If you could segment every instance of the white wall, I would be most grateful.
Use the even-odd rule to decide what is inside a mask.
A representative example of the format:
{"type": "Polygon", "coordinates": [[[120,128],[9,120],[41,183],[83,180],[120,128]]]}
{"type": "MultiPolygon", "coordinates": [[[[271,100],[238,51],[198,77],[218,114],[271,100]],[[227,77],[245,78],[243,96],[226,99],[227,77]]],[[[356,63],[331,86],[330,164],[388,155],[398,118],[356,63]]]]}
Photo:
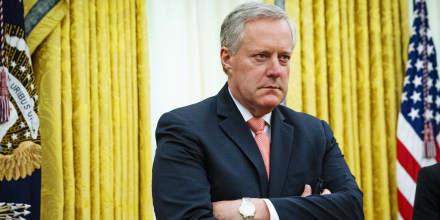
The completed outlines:
{"type": "Polygon", "coordinates": [[[248,0],[147,0],[148,32],[150,67],[151,124],[153,157],[156,146],[154,135],[158,119],[162,114],[175,108],[191,104],[217,94],[228,78],[222,71],[220,60],[220,43],[219,36],[221,23],[226,15],[239,4],[248,0]]]}

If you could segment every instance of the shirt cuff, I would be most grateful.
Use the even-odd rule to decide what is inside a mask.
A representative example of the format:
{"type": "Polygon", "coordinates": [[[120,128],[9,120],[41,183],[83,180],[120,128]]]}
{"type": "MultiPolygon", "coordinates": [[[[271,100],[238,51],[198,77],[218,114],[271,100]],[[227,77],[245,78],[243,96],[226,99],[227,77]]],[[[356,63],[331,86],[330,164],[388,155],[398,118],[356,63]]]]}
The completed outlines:
{"type": "Polygon", "coordinates": [[[275,208],[270,200],[266,199],[263,199],[267,206],[270,214],[270,220],[279,220],[279,217],[277,213],[275,208]]]}

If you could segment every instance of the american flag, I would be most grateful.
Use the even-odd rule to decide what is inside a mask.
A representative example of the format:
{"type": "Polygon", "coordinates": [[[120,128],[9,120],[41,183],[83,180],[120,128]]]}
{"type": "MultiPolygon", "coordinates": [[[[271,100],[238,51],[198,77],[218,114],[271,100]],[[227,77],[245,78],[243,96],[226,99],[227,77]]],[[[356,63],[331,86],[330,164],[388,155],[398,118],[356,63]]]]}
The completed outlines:
{"type": "Polygon", "coordinates": [[[397,139],[397,160],[396,169],[398,193],[398,197],[399,219],[412,219],[412,215],[415,195],[417,175],[420,168],[440,161],[440,153],[438,144],[440,139],[439,131],[440,125],[440,79],[439,81],[436,59],[436,54],[430,29],[429,29],[426,5],[423,0],[416,0],[414,8],[414,18],[408,50],[408,61],[407,61],[403,92],[401,96],[401,111],[398,118],[397,139]]]}

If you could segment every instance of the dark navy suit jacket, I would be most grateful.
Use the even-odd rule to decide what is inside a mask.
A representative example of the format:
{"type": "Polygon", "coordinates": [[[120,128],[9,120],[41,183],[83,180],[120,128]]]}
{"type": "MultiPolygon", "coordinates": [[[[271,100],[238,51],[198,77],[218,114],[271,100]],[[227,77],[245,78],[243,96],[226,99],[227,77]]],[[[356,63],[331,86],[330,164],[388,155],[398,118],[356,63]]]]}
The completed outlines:
{"type": "Polygon", "coordinates": [[[327,123],[307,114],[296,112],[284,106],[278,106],[272,111],[271,132],[270,178],[268,180],[261,154],[249,128],[231,97],[226,84],[218,95],[207,99],[201,102],[165,113],[159,120],[156,132],[157,148],[153,166],[152,188],[155,213],[158,220],[167,219],[213,219],[212,202],[224,200],[235,200],[243,197],[268,198],[273,204],[281,220],[302,219],[363,219],[363,196],[347,165],[330,128],[327,123]],[[304,198],[300,197],[304,189],[304,184],[316,185],[319,177],[326,181],[326,186],[333,194],[324,196],[314,195],[304,198]]]}
{"type": "Polygon", "coordinates": [[[413,215],[413,220],[440,220],[440,163],[438,163],[433,165],[421,168],[418,173],[416,191],[414,204],[413,215]]]}

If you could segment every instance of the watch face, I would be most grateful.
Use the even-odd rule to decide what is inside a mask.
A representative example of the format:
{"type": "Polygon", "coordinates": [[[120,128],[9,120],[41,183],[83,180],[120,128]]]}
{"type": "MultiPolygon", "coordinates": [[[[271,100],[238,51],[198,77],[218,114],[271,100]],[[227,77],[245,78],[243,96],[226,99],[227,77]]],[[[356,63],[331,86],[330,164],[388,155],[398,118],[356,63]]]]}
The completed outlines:
{"type": "Polygon", "coordinates": [[[242,215],[247,216],[253,216],[255,211],[255,208],[253,204],[251,203],[245,203],[240,207],[240,211],[242,215]]]}

